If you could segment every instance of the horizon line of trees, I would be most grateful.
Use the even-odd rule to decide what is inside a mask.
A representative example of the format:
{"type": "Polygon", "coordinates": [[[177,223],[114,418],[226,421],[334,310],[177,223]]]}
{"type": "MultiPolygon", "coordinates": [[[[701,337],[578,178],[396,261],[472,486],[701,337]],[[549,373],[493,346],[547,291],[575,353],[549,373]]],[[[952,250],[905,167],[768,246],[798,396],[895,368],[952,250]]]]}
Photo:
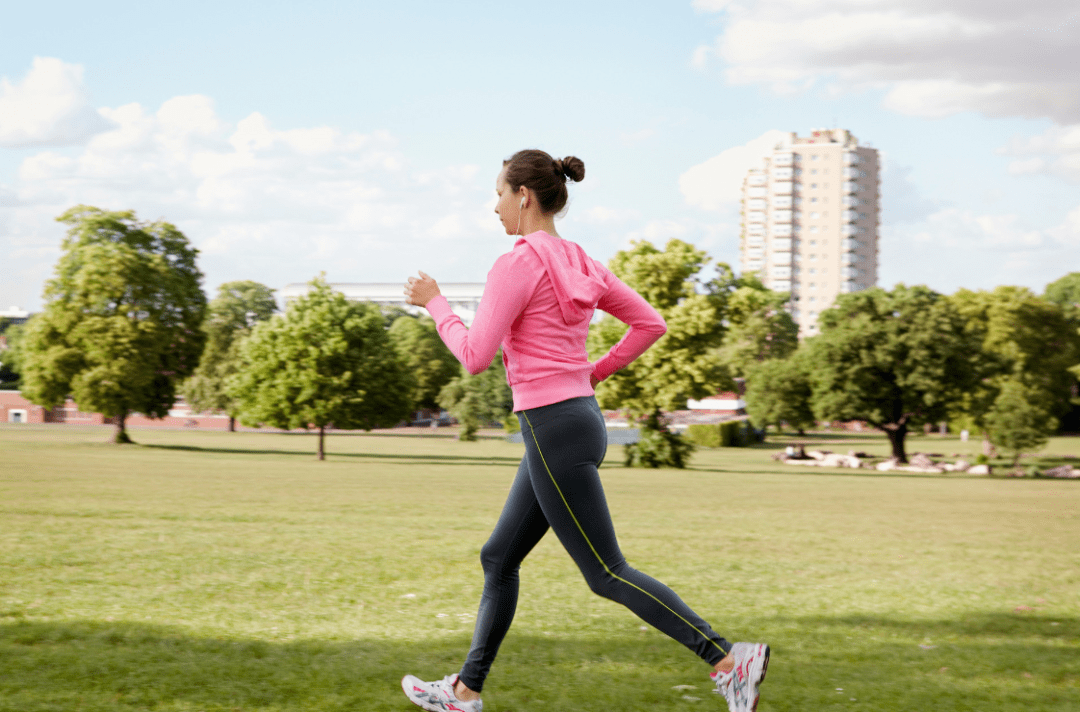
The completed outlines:
{"type": "MultiPolygon", "coordinates": [[[[116,442],[131,442],[123,423],[130,412],[163,417],[181,393],[195,411],[219,411],[246,425],[317,429],[319,459],[323,459],[326,428],[369,429],[398,423],[418,409],[446,408],[462,423],[461,439],[472,439],[483,422],[501,422],[513,430],[512,399],[500,358],[476,377],[466,373],[439,338],[432,319],[403,310],[348,300],[316,276],[308,293],[279,314],[272,289],[253,281],[226,282],[212,301],[202,292],[195,250],[175,227],[164,221],[140,222],[134,214],[77,205],[57,219],[70,227],[52,278],[45,284],[45,308],[25,324],[7,329],[10,344],[0,374],[19,372],[23,391],[32,402],[51,407],[71,396],[81,407],[117,419],[116,442]]],[[[662,413],[734,386],[736,377],[745,379],[747,408],[756,427],[785,426],[801,431],[820,421],[861,420],[884,432],[898,461],[906,461],[905,437],[914,428],[944,421],[981,433],[987,445],[1018,453],[1040,446],[1065,415],[1080,404],[1080,271],[1058,279],[1040,296],[1020,286],[942,295],[924,286],[871,289],[841,296],[819,318],[820,333],[802,340],[787,307],[791,295],[766,289],[754,275],[737,275],[723,262],[708,273],[709,255],[690,244],[673,238],[662,248],[642,240],[615,254],[608,267],[656,308],[668,323],[668,333],[639,359],[597,387],[600,406],[629,413],[641,425],[641,441],[626,448],[626,465],[685,467],[694,446],[666,428],[662,413]]],[[[628,326],[606,314],[591,324],[587,346],[590,359],[598,358],[621,339],[628,326]]]]}

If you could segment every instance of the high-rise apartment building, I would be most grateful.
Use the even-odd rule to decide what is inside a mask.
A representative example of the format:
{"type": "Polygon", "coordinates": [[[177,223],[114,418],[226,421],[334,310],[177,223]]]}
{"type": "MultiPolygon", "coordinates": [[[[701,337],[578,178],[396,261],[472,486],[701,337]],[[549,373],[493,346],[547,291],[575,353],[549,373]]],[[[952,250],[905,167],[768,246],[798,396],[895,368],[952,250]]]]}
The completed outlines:
{"type": "Polygon", "coordinates": [[[763,158],[762,166],[750,170],[743,183],[742,202],[741,268],[744,273],[756,273],[768,288],[792,293],[790,308],[803,336],[818,334],[817,319],[820,312],[830,306],[838,294],[862,290],[876,284],[878,271],[879,165],[877,150],[861,145],[846,129],[814,130],[805,139],[792,133],[763,158]]]}

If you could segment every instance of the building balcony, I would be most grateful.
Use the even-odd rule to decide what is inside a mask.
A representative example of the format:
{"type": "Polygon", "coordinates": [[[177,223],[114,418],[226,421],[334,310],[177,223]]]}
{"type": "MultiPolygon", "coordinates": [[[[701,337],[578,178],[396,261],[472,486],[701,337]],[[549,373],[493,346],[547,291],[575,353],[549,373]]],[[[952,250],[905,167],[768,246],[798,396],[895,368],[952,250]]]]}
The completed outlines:
{"type": "Polygon", "coordinates": [[[795,173],[793,168],[785,167],[780,167],[772,169],[772,177],[774,180],[790,180],[794,177],[795,173]]]}
{"type": "Polygon", "coordinates": [[[750,211],[746,213],[746,218],[749,223],[765,223],[765,213],[762,211],[750,211]]]}
{"type": "Polygon", "coordinates": [[[852,252],[856,250],[860,247],[860,243],[856,240],[851,238],[847,238],[842,241],[842,247],[844,251],[848,252],[852,252]]]}
{"type": "Polygon", "coordinates": [[[859,215],[857,211],[851,210],[844,210],[842,214],[842,219],[846,222],[854,222],[859,219],[859,215]]]}
{"type": "Polygon", "coordinates": [[[791,166],[794,162],[794,154],[790,153],[777,153],[773,155],[772,160],[773,164],[777,166],[791,166]]]}
{"type": "Polygon", "coordinates": [[[775,196],[772,201],[772,208],[792,208],[794,203],[793,197],[789,195],[783,196],[775,196]]]}
{"type": "Polygon", "coordinates": [[[774,237],[790,237],[793,233],[793,226],[789,224],[776,224],[772,226],[771,233],[774,237]]]}
{"type": "Polygon", "coordinates": [[[847,181],[843,183],[843,191],[846,193],[855,193],[861,191],[862,187],[857,182],[851,181],[847,181]]]}
{"type": "Polygon", "coordinates": [[[772,213],[772,219],[774,223],[790,223],[792,220],[793,214],[791,210],[774,210],[772,213]]]}
{"type": "Polygon", "coordinates": [[[792,240],[789,238],[777,238],[772,241],[772,249],[776,252],[790,252],[792,248],[792,240]]]}
{"type": "Polygon", "coordinates": [[[849,166],[858,164],[860,162],[860,158],[858,154],[853,152],[845,152],[843,155],[843,160],[844,164],[849,166]]]}

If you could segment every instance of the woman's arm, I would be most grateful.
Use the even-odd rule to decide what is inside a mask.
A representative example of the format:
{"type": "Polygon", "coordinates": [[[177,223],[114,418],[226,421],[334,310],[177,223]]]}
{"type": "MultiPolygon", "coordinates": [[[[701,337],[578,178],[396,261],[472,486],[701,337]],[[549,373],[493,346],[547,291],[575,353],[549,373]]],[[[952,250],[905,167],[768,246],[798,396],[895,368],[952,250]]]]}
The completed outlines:
{"type": "Polygon", "coordinates": [[[630,328],[618,343],[604,356],[594,364],[593,374],[594,384],[604,380],[637,358],[667,332],[666,323],[659,313],[642,297],[615,276],[611,274],[608,292],[596,303],[598,308],[628,324],[630,328]]]}
{"type": "Polygon", "coordinates": [[[445,298],[439,293],[424,304],[436,323],[439,335],[450,350],[471,374],[476,374],[489,367],[513,322],[524,309],[531,294],[533,285],[526,284],[527,280],[511,278],[512,255],[508,254],[499,258],[489,273],[484,291],[471,328],[467,328],[460,319],[451,309],[445,298]]]}

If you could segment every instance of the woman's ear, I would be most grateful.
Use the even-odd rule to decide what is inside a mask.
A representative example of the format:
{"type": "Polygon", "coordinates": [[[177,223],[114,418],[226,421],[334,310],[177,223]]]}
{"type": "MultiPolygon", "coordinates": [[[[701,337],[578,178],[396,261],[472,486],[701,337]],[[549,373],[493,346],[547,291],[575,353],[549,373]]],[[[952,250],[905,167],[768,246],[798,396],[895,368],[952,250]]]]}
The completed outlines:
{"type": "Polygon", "coordinates": [[[519,187],[518,194],[519,192],[520,200],[519,206],[521,209],[525,209],[528,203],[529,193],[528,189],[523,185],[519,187]]]}

